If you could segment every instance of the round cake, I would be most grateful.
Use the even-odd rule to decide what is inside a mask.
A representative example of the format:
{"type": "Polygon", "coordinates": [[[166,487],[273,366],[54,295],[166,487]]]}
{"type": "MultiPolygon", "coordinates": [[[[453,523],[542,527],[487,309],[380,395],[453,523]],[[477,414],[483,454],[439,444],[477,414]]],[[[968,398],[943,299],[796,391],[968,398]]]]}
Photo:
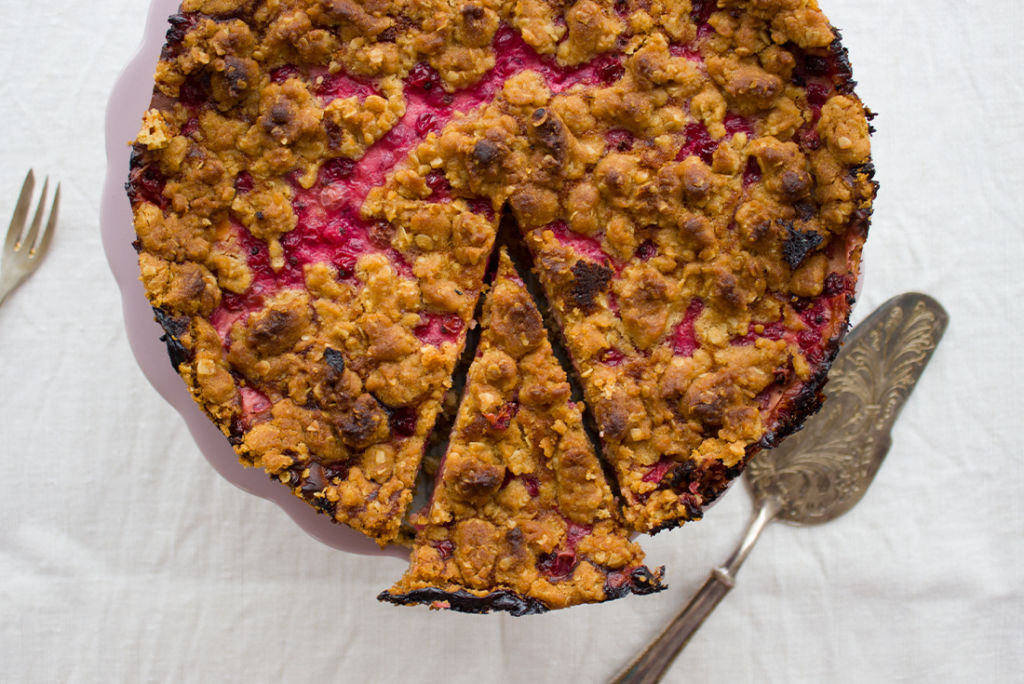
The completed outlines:
{"type": "Polygon", "coordinates": [[[185,0],[171,22],[156,73],[154,96],[134,146],[129,183],[142,280],[175,366],[199,405],[222,430],[245,464],[263,468],[319,510],[385,544],[395,540],[411,501],[425,446],[449,392],[481,299],[493,277],[497,243],[520,256],[583,407],[626,528],[654,532],[699,517],[758,450],[775,444],[818,408],[828,369],[846,329],[875,192],[869,142],[871,114],[858,99],[840,36],[813,0],[185,0]]]}

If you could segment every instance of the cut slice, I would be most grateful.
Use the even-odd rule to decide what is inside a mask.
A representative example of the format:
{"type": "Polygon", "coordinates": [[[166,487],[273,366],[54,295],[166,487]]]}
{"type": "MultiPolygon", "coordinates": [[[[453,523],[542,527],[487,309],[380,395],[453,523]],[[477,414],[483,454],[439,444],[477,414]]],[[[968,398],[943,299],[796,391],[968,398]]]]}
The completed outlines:
{"type": "Polygon", "coordinates": [[[555,357],[536,306],[503,249],[496,279],[484,308],[482,333],[447,453],[441,465],[434,494],[416,538],[409,571],[393,588],[380,594],[379,599],[398,604],[421,604],[475,613],[503,610],[519,616],[577,604],[661,591],[661,572],[642,566],[643,551],[629,539],[597,457],[583,430],[581,406],[572,402],[566,376],[555,357]]]}

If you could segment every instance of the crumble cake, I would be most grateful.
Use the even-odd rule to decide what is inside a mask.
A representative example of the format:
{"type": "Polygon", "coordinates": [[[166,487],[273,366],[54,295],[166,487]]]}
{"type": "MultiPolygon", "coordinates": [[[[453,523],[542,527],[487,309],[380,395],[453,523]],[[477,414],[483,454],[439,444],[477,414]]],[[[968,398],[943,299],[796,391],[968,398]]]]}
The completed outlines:
{"type": "Polygon", "coordinates": [[[662,589],[661,574],[642,565],[643,552],[630,540],[599,462],[583,428],[581,407],[572,401],[570,385],[553,352],[539,311],[503,249],[498,271],[482,312],[482,331],[448,447],[426,513],[413,519],[419,527],[406,576],[378,598],[398,604],[423,604],[469,612],[505,610],[519,616],[585,602],[598,602],[632,593],[648,594],[662,589]]]}
{"type": "Polygon", "coordinates": [[[757,449],[773,445],[816,409],[829,365],[846,327],[876,187],[870,157],[868,112],[854,93],[850,67],[837,33],[813,0],[184,0],[171,25],[156,73],[155,94],[135,143],[129,182],[141,276],[174,364],[197,401],[249,465],[261,467],[320,510],[385,544],[394,540],[409,503],[422,454],[470,327],[502,211],[514,214],[596,422],[630,529],[654,532],[700,516],[757,449]]]}

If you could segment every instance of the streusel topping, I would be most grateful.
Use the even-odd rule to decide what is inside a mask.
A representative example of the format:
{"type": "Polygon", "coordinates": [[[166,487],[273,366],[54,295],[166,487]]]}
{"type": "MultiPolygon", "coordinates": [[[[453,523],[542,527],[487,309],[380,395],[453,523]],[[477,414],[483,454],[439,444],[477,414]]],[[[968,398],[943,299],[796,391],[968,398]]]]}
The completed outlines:
{"type": "Polygon", "coordinates": [[[854,94],[847,56],[815,0],[579,0],[575,3],[493,0],[185,0],[172,23],[156,74],[156,92],[136,142],[130,190],[143,284],[164,328],[171,357],[198,402],[229,437],[244,462],[263,468],[331,516],[385,543],[396,538],[424,448],[472,321],[501,210],[508,208],[518,221],[598,425],[631,528],[652,531],[698,517],[754,452],[790,431],[819,401],[818,391],[846,324],[875,187],[870,159],[868,113],[854,94]]]}

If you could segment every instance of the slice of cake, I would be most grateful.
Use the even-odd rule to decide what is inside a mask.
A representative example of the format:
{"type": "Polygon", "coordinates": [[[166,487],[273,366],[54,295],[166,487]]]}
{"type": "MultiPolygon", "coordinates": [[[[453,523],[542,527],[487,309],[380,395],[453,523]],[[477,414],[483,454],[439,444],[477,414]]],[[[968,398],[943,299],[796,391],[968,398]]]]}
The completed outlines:
{"type": "Polygon", "coordinates": [[[583,429],[581,407],[572,401],[566,376],[553,353],[540,314],[504,250],[497,275],[484,307],[481,338],[446,454],[439,471],[433,497],[422,519],[406,576],[378,598],[398,604],[422,604],[468,612],[508,611],[518,616],[586,602],[599,602],[633,593],[644,594],[662,590],[661,570],[652,571],[642,565],[643,551],[630,540],[598,460],[583,429]]]}

